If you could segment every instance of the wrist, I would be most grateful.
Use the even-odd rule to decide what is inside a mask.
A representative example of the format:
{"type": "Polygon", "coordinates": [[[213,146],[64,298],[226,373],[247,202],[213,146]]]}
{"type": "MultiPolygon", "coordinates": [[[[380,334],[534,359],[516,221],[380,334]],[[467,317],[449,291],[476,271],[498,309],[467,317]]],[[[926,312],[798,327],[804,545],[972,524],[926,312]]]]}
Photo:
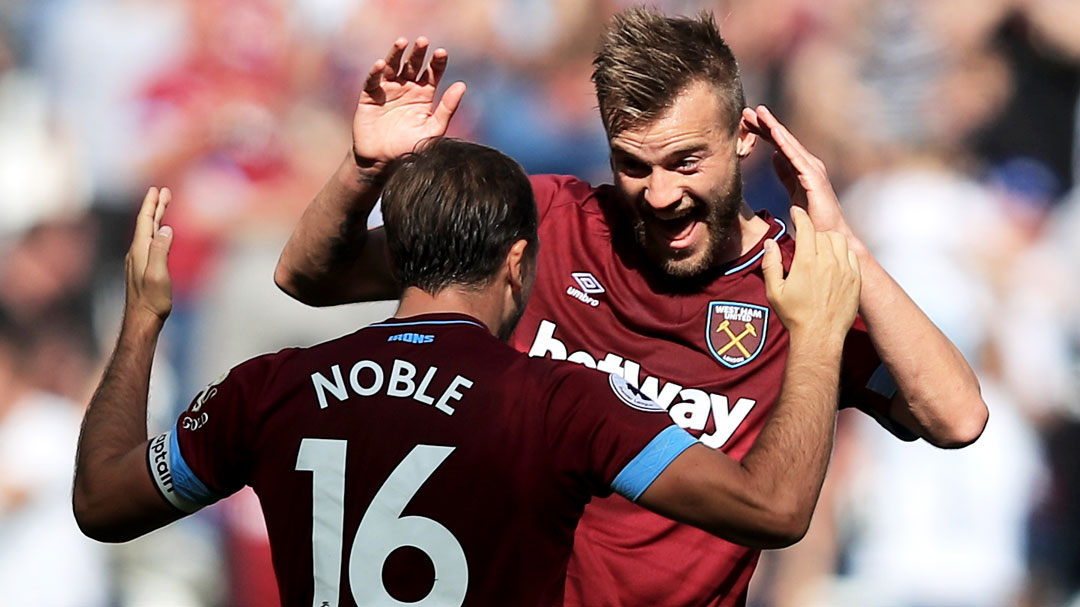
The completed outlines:
{"type": "Polygon", "coordinates": [[[383,185],[389,176],[389,161],[366,158],[359,155],[353,148],[344,164],[347,169],[346,178],[351,185],[358,186],[383,185]]]}
{"type": "Polygon", "coordinates": [[[873,259],[872,255],[864,243],[849,229],[845,229],[842,233],[846,238],[849,250],[854,252],[860,264],[862,264],[873,259]]]}
{"type": "Polygon", "coordinates": [[[801,352],[816,359],[826,359],[835,358],[838,362],[847,334],[836,334],[835,332],[797,328],[793,331],[789,329],[789,348],[791,353],[801,352]]]}
{"type": "Polygon", "coordinates": [[[156,338],[163,328],[166,318],[146,307],[133,304],[125,308],[122,324],[122,334],[127,334],[134,338],[149,337],[156,338]]]}

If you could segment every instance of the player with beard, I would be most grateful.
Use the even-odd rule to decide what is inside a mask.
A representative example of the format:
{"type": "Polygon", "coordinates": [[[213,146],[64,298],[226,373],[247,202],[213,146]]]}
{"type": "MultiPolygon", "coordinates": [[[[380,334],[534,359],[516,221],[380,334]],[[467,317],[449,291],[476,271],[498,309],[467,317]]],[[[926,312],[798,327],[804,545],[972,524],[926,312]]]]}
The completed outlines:
{"type": "Polygon", "coordinates": [[[170,431],[147,441],[145,422],[147,390],[156,339],[172,306],[167,257],[173,233],[161,223],[171,194],[151,188],[145,198],[127,261],[128,288],[121,338],[88,409],[80,438],[73,497],[75,516],[85,533],[105,541],[128,540],[250,485],[263,506],[282,604],[334,607],[341,605],[554,605],[562,601],[575,524],[591,496],[616,493],[656,511],[728,538],[767,545],[787,545],[806,531],[823,479],[834,433],[842,342],[855,317],[860,281],[857,261],[840,235],[816,232],[806,214],[799,215],[798,249],[789,276],[783,279],[779,250],[773,246],[765,266],[770,300],[793,336],[785,382],[790,384],[755,447],[741,463],[700,444],[623,378],[518,353],[492,334],[510,335],[534,280],[538,220],[529,180],[519,165],[493,148],[438,137],[393,163],[397,167],[383,194],[387,241],[404,293],[394,318],[309,348],[291,348],[245,361],[200,393],[170,431]]]}
{"type": "MultiPolygon", "coordinates": [[[[765,213],[754,214],[742,198],[739,164],[761,137],[778,148],[772,161],[795,206],[808,211],[816,226],[843,234],[859,257],[863,281],[859,319],[846,339],[840,406],[859,408],[904,440],[920,438],[940,447],[959,448],[977,440],[988,418],[976,378],[964,358],[881,267],[847,226],[823,166],[765,107],[746,108],[736,62],[709,15],[676,19],[635,7],[614,16],[593,62],[599,109],[609,138],[614,184],[595,186],[567,176],[533,176],[542,243],[535,291],[510,344],[532,356],[568,360],[620,375],[654,400],[704,444],[738,459],[746,456],[783,391],[781,381],[790,337],[767,302],[761,262],[769,241],[777,242],[787,264],[794,246],[788,226],[765,213]]],[[[408,42],[401,38],[369,74],[353,122],[353,149],[306,211],[283,252],[274,279],[287,293],[314,306],[395,297],[400,289],[385,265],[385,234],[365,225],[387,175],[387,163],[423,137],[443,132],[465,93],[464,83],[451,84],[436,104],[435,88],[446,66],[447,52],[438,48],[425,69],[428,40],[418,39],[407,57],[408,42]]],[[[759,553],[657,516],[615,496],[591,503],[577,530],[565,601],[571,605],[742,605],[759,553]]]]}

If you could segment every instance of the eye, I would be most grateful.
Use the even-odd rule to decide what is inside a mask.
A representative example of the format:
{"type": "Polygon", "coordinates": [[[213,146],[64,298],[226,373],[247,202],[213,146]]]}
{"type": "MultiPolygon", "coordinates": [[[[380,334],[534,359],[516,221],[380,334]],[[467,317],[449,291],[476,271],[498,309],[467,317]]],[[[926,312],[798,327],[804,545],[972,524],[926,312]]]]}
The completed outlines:
{"type": "Polygon", "coordinates": [[[677,161],[672,168],[677,171],[687,173],[695,171],[698,167],[701,161],[700,157],[693,156],[683,158],[677,161]]]}
{"type": "Polygon", "coordinates": [[[617,158],[615,161],[616,169],[618,172],[631,178],[642,178],[648,176],[651,171],[651,167],[647,164],[638,160],[629,158],[617,158]]]}

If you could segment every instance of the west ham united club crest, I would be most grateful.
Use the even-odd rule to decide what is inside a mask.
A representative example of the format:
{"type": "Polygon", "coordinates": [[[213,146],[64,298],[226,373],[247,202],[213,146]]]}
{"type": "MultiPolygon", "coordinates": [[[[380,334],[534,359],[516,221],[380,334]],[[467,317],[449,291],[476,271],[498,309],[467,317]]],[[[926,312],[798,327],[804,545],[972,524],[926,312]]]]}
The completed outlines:
{"type": "Polygon", "coordinates": [[[737,368],[750,362],[760,353],[765,343],[769,312],[767,307],[739,302],[715,301],[709,303],[706,341],[710,351],[719,362],[729,368],[737,368]]]}

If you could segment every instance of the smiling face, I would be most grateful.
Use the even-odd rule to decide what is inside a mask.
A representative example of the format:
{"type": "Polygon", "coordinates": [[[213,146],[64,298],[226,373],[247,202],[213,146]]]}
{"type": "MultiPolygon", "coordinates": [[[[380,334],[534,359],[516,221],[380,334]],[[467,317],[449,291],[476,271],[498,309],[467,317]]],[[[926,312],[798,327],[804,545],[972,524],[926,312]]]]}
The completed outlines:
{"type": "Polygon", "coordinates": [[[663,272],[676,277],[694,277],[716,264],[738,256],[740,249],[739,217],[743,206],[739,156],[748,152],[754,138],[740,129],[732,129],[724,118],[719,98],[709,85],[699,81],[690,84],[676,98],[670,108],[649,124],[619,132],[610,140],[614,181],[623,209],[648,257],[663,272]]]}

